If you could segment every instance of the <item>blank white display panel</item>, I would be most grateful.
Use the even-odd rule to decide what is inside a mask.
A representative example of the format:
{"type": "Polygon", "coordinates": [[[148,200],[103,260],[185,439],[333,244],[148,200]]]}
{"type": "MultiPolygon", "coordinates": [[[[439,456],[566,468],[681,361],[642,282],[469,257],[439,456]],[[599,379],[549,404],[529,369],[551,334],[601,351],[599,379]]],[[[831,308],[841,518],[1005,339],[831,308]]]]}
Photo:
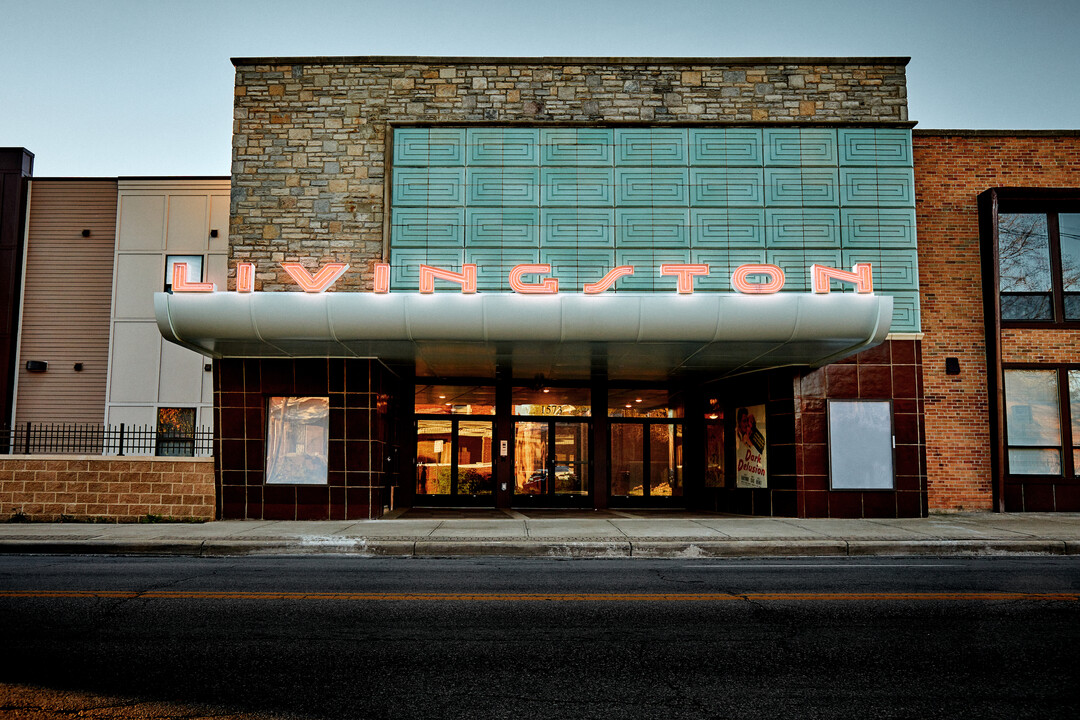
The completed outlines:
{"type": "Polygon", "coordinates": [[[891,401],[854,401],[830,400],[828,408],[831,490],[894,490],[893,443],[891,412],[891,401]]]}

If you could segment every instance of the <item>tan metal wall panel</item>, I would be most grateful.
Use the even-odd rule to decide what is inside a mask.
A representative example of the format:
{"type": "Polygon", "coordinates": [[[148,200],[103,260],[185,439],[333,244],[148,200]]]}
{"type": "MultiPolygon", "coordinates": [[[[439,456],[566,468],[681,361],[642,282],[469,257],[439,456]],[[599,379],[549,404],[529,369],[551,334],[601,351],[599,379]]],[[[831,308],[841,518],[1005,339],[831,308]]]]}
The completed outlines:
{"type": "Polygon", "coordinates": [[[114,180],[37,180],[32,182],[15,422],[40,421],[101,423],[104,418],[118,182],[114,180]],[[44,373],[28,373],[25,368],[27,360],[47,360],[49,369],[44,373]],[[83,371],[74,371],[75,362],[83,364],[83,371]],[[90,237],[82,238],[82,230],[90,230],[90,237]]]}

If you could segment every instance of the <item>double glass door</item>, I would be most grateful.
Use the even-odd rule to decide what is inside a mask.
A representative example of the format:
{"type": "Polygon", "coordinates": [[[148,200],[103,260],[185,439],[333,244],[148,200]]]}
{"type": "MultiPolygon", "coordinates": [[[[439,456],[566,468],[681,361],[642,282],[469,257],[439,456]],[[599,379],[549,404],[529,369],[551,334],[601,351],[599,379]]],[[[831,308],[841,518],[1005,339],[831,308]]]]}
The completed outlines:
{"type": "Polygon", "coordinates": [[[493,504],[494,476],[494,426],[492,420],[481,420],[450,418],[417,418],[416,493],[418,502],[437,504],[493,504]]]}
{"type": "Polygon", "coordinates": [[[582,421],[527,420],[515,422],[514,469],[514,503],[534,506],[553,505],[585,505],[589,498],[589,468],[588,447],[589,423],[582,421]]]}
{"type": "Polygon", "coordinates": [[[610,424],[611,436],[611,482],[610,493],[613,497],[630,498],[670,498],[683,496],[683,459],[682,424],[658,421],[621,421],[610,424]]]}

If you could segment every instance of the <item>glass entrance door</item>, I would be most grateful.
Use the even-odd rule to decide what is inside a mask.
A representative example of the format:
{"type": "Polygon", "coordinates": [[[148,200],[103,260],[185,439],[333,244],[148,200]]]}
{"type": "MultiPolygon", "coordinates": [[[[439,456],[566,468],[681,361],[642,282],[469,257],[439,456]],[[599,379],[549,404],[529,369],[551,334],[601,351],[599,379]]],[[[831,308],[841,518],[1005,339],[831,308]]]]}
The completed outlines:
{"type": "Polygon", "coordinates": [[[494,470],[493,424],[490,420],[442,419],[418,418],[417,423],[416,481],[416,504],[457,505],[488,505],[493,504],[494,470]]]}
{"type": "Polygon", "coordinates": [[[515,469],[514,500],[516,504],[540,507],[545,506],[583,506],[588,503],[589,493],[588,438],[589,426],[587,422],[548,421],[519,421],[515,423],[514,465],[515,469]]]}
{"type": "Polygon", "coordinates": [[[683,493],[682,423],[648,421],[644,422],[620,421],[610,425],[611,451],[610,463],[611,473],[611,498],[680,498],[683,493]]]}

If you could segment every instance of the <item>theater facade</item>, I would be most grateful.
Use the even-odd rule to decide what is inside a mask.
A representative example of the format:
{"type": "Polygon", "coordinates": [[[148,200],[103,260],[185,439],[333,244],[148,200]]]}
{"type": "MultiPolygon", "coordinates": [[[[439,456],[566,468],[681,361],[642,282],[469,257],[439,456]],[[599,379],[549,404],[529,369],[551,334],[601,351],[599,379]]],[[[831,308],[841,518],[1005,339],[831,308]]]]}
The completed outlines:
{"type": "MultiPolygon", "coordinates": [[[[936,339],[932,372],[926,367],[926,302],[943,328],[949,327],[947,298],[974,291],[983,351],[988,346],[982,306],[999,298],[950,274],[947,244],[932,248],[942,266],[926,274],[918,173],[920,142],[906,113],[905,58],[360,58],[237,58],[228,286],[194,281],[180,264],[170,292],[154,296],[158,326],[165,339],[213,359],[218,514],[225,518],[371,518],[391,507],[591,508],[654,507],[805,517],[918,517],[933,509],[1002,509],[1053,464],[1051,447],[1007,439],[1003,423],[991,424],[992,369],[984,360],[952,367],[971,347],[945,331],[936,339]],[[946,429],[927,402],[950,401],[958,379],[982,404],[979,429],[998,432],[998,441],[938,455],[946,429]],[[970,471],[932,476],[927,457],[952,459],[970,471]],[[926,377],[947,374],[949,384],[928,398],[926,377]],[[1006,493],[1005,457],[1021,475],[1006,493]]],[[[974,275],[982,282],[984,234],[998,232],[993,208],[973,214],[974,275]]],[[[1053,366],[1059,429],[1070,422],[1068,358],[1053,366]]],[[[1057,449],[1065,498],[1072,481],[1071,435],[1059,433],[1057,449]]],[[[1048,369],[1003,378],[1043,399],[1048,369]]],[[[1066,220],[1055,213],[1047,226],[1060,267],[1066,220]]],[[[1069,295],[1059,280],[1050,295],[1067,327],[1069,295]]],[[[1014,315],[1043,301],[1015,294],[1014,315]]],[[[1045,419],[1037,402],[1030,427],[1045,419]]]]}

